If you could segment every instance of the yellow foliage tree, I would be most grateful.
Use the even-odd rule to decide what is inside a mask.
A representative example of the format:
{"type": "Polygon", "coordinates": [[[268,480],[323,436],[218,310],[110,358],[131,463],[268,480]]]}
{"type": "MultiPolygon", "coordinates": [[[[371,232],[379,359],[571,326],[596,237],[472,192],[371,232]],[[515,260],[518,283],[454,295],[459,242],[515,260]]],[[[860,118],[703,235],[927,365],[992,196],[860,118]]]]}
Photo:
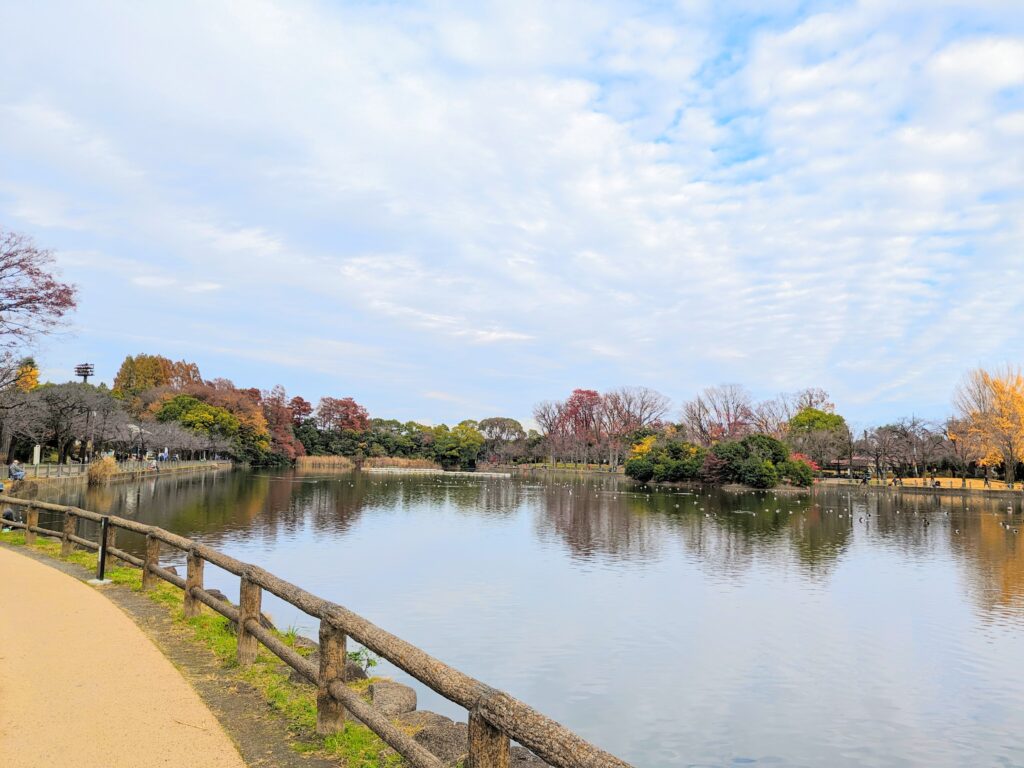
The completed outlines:
{"type": "Polygon", "coordinates": [[[652,435],[642,439],[631,447],[630,456],[629,458],[640,458],[646,456],[653,449],[658,436],[652,435]]]}
{"type": "Polygon", "coordinates": [[[39,385],[39,370],[33,358],[26,358],[20,362],[16,375],[15,385],[21,392],[28,392],[36,389],[39,385]]]}
{"type": "Polygon", "coordinates": [[[1012,487],[1015,480],[1016,466],[1024,455],[1024,375],[1019,368],[1008,366],[994,372],[989,372],[979,368],[969,373],[960,386],[956,395],[956,405],[972,439],[977,441],[981,465],[992,466],[1000,463],[1004,464],[1007,483],[1012,487]]]}

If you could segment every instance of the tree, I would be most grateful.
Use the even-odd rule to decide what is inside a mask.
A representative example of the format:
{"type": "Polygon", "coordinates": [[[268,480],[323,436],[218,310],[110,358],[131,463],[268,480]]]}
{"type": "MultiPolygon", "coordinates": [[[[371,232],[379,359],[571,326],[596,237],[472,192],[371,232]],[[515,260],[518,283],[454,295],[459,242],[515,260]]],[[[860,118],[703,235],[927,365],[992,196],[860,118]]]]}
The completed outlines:
{"type": "Polygon", "coordinates": [[[645,387],[621,387],[603,395],[601,403],[601,415],[603,430],[607,441],[609,468],[615,468],[627,446],[628,438],[639,430],[659,425],[668,412],[670,404],[669,398],[656,391],[645,387]]]}
{"type": "Polygon", "coordinates": [[[794,450],[807,455],[819,466],[827,465],[837,460],[847,449],[849,438],[849,431],[843,416],[817,408],[808,406],[801,409],[789,420],[787,431],[787,441],[794,450]]]}
{"type": "Polygon", "coordinates": [[[11,419],[14,433],[26,438],[36,444],[51,445],[57,450],[59,462],[63,462],[67,459],[76,440],[80,442],[84,454],[91,429],[94,425],[94,411],[107,409],[107,401],[111,400],[109,394],[90,385],[79,383],[61,384],[45,384],[24,395],[17,408],[12,410],[11,419]]]}
{"type": "Polygon", "coordinates": [[[321,430],[338,430],[365,431],[369,426],[369,414],[366,408],[360,405],[351,397],[340,398],[324,397],[319,401],[316,413],[316,417],[321,430]]]}
{"type": "Polygon", "coordinates": [[[54,275],[55,260],[51,252],[37,247],[29,237],[0,228],[0,347],[8,349],[54,331],[67,314],[77,306],[77,291],[74,286],[58,281],[54,275]]]}
{"type": "Polygon", "coordinates": [[[563,405],[561,416],[564,434],[568,439],[573,461],[589,462],[591,448],[600,442],[602,435],[601,425],[602,425],[601,413],[602,401],[601,396],[596,390],[582,389],[575,389],[563,405]]]}
{"type": "Polygon", "coordinates": [[[944,428],[944,434],[950,448],[950,455],[956,466],[960,471],[963,489],[967,487],[967,469],[970,464],[981,460],[984,455],[981,442],[967,419],[951,417],[946,422],[944,428]]]}
{"type": "Polygon", "coordinates": [[[127,396],[137,395],[146,390],[169,386],[171,379],[173,365],[171,361],[163,356],[140,353],[134,356],[126,356],[114,378],[113,387],[114,391],[127,396]]]}
{"type": "Polygon", "coordinates": [[[560,403],[553,401],[543,401],[535,406],[533,412],[534,418],[540,428],[547,450],[550,464],[554,467],[556,454],[561,447],[563,436],[563,430],[562,407],[560,403]]]}
{"type": "Polygon", "coordinates": [[[739,439],[751,433],[754,416],[750,394],[741,385],[728,384],[719,386],[706,388],[695,398],[683,405],[682,420],[689,438],[698,443],[706,446],[718,441],[739,439]]]}
{"type": "Polygon", "coordinates": [[[1015,480],[1016,466],[1024,455],[1024,376],[1019,368],[1007,366],[994,372],[989,372],[979,368],[967,374],[955,394],[955,403],[960,416],[968,425],[968,429],[977,440],[983,455],[980,463],[988,467],[1002,462],[1007,482],[1012,489],[1015,480]]]}
{"type": "Polygon", "coordinates": [[[39,386],[39,370],[34,358],[30,357],[26,357],[19,361],[16,373],[16,379],[14,383],[17,389],[22,392],[28,392],[33,390],[39,386]]]}
{"type": "Polygon", "coordinates": [[[900,437],[899,429],[894,425],[884,425],[869,431],[865,431],[862,439],[858,441],[857,448],[863,453],[871,458],[875,468],[876,476],[884,480],[886,473],[896,462],[898,455],[898,445],[900,437]]]}
{"type": "Polygon", "coordinates": [[[299,456],[305,455],[305,450],[303,444],[297,440],[294,432],[295,418],[287,400],[285,389],[278,385],[271,390],[263,393],[261,400],[262,411],[267,424],[270,437],[270,452],[284,462],[290,462],[299,456]]]}
{"type": "Polygon", "coordinates": [[[484,449],[489,459],[506,460],[510,458],[515,449],[514,446],[525,439],[526,433],[520,423],[515,419],[504,417],[493,417],[481,420],[477,426],[485,441],[484,449]]]}
{"type": "Polygon", "coordinates": [[[313,414],[313,406],[306,400],[300,396],[295,396],[289,402],[288,406],[292,413],[293,419],[296,425],[302,424],[308,418],[313,414]]]}
{"type": "Polygon", "coordinates": [[[0,228],[0,391],[18,381],[20,367],[14,356],[14,349],[32,344],[38,337],[54,332],[77,305],[77,289],[70,284],[62,282],[55,277],[55,261],[52,252],[38,248],[30,237],[0,228]]]}

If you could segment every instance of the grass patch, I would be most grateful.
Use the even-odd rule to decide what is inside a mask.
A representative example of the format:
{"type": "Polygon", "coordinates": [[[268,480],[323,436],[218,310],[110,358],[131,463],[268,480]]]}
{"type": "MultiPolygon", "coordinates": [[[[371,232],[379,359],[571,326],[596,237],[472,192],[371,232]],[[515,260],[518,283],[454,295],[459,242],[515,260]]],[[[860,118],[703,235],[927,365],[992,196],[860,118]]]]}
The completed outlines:
{"type": "MultiPolygon", "coordinates": [[[[248,668],[238,667],[236,659],[237,639],[229,620],[204,606],[200,615],[189,618],[184,617],[182,591],[173,585],[160,580],[153,589],[144,593],[149,599],[164,606],[175,623],[189,629],[193,640],[212,651],[226,670],[232,675],[254,687],[272,707],[286,719],[294,739],[293,748],[304,753],[322,753],[342,760],[347,768],[397,768],[405,762],[365,726],[347,721],[343,731],[324,737],[315,734],[316,716],[315,692],[307,686],[290,681],[290,668],[260,644],[255,664],[248,668]]],[[[76,549],[66,558],[60,558],[61,542],[38,536],[32,550],[95,570],[97,557],[95,553],[76,549]]],[[[113,566],[106,569],[106,576],[116,584],[141,592],[141,571],[135,567],[113,566]]],[[[0,532],[0,542],[25,547],[25,536],[22,531],[0,532]]],[[[372,682],[381,678],[350,682],[349,687],[364,695],[372,682]]],[[[287,644],[294,647],[297,634],[293,627],[277,635],[287,644]]]]}

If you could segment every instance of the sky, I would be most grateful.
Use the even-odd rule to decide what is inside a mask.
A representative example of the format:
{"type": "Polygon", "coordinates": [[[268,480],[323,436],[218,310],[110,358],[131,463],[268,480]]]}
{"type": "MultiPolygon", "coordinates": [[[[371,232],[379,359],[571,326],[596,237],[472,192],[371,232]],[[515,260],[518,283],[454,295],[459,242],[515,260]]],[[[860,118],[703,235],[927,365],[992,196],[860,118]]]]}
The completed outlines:
{"type": "Polygon", "coordinates": [[[1024,306],[1024,18],[1019,1],[713,2],[647,3],[589,2],[355,3],[201,0],[170,3],[5,1],[0,8],[0,226],[28,234],[55,253],[62,275],[80,287],[80,307],[66,332],[36,349],[45,379],[68,380],[76,362],[94,362],[99,380],[111,381],[124,355],[144,352],[197,361],[204,375],[305,396],[353,396],[377,416],[436,422],[504,415],[527,420],[536,401],[567,396],[576,387],[650,386],[681,403],[709,384],[742,383],[758,397],[822,386],[854,424],[879,423],[903,415],[943,416],[966,369],[1022,361],[1024,306]]]}

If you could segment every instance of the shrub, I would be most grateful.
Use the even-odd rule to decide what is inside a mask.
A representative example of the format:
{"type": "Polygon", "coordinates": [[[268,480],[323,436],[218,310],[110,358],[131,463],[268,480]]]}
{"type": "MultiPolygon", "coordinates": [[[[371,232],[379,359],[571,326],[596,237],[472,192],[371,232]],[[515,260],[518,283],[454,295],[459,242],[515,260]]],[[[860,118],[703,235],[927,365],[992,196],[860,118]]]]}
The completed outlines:
{"type": "Polygon", "coordinates": [[[812,469],[807,463],[797,460],[787,460],[778,467],[779,473],[784,480],[792,485],[800,487],[808,487],[812,485],[814,478],[812,469]]]}
{"type": "Polygon", "coordinates": [[[754,434],[744,438],[741,442],[749,456],[771,461],[774,465],[778,465],[788,460],[790,453],[788,447],[782,442],[768,435],[762,434],[754,434]]]}
{"type": "Polygon", "coordinates": [[[87,471],[88,485],[98,485],[108,483],[117,472],[117,464],[113,457],[106,456],[98,460],[93,461],[89,466],[87,471]]]}
{"type": "Polygon", "coordinates": [[[703,477],[710,482],[722,483],[733,482],[743,482],[742,476],[741,465],[748,457],[747,450],[741,442],[733,441],[724,441],[714,445],[710,450],[701,472],[703,477]],[[712,458],[716,459],[709,464],[708,460],[712,458]]]}
{"type": "Polygon", "coordinates": [[[641,482],[646,482],[650,480],[654,477],[655,467],[652,462],[644,458],[636,458],[626,461],[624,468],[626,476],[641,482]]]}
{"type": "Polygon", "coordinates": [[[751,456],[741,462],[739,469],[741,481],[745,484],[757,488],[770,488],[775,486],[778,482],[779,477],[775,465],[769,460],[751,456]]]}

